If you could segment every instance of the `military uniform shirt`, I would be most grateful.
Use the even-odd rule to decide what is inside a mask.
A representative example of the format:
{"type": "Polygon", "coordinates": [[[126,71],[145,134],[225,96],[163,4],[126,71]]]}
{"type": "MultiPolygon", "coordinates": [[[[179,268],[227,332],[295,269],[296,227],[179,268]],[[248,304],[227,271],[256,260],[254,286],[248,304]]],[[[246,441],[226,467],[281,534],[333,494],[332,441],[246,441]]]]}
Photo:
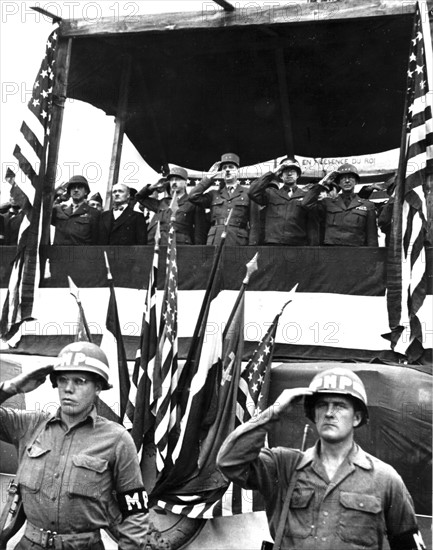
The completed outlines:
{"type": "Polygon", "coordinates": [[[224,443],[217,458],[217,463],[222,473],[229,479],[245,488],[259,490],[264,496],[267,516],[271,535],[275,537],[290,479],[297,469],[298,477],[291,497],[287,521],[281,545],[282,550],[382,550],[386,533],[392,549],[399,546],[392,544],[393,539],[411,530],[417,530],[417,525],[412,500],[401,478],[391,466],[364,452],[358,445],[354,444],[351,452],[330,482],[320,460],[318,444],[304,452],[280,447],[268,449],[263,447],[270,423],[261,416],[244,424],[229,436],[224,443]]]}
{"type": "Polygon", "coordinates": [[[375,207],[373,203],[367,200],[360,198],[355,194],[351,195],[350,202],[346,205],[340,193],[336,198],[326,197],[318,201],[319,194],[323,191],[322,185],[315,185],[306,194],[303,201],[304,208],[311,209],[318,209],[324,217],[325,228],[324,245],[341,246],[378,246],[378,236],[375,207]]]}
{"type": "MultiPolygon", "coordinates": [[[[125,428],[97,415],[95,407],[84,421],[68,430],[61,420],[58,410],[55,415],[23,411],[0,407],[0,439],[17,446],[22,462],[19,484],[27,519],[35,526],[62,534],[90,532],[120,521],[121,517],[118,505],[112,491],[122,492],[143,487],[140,468],[134,443],[125,428]],[[32,444],[33,436],[46,421],[46,426],[32,444]]],[[[119,547],[126,550],[137,548],[143,545],[148,523],[148,514],[138,513],[127,517],[118,525],[119,537],[119,547]]]]}

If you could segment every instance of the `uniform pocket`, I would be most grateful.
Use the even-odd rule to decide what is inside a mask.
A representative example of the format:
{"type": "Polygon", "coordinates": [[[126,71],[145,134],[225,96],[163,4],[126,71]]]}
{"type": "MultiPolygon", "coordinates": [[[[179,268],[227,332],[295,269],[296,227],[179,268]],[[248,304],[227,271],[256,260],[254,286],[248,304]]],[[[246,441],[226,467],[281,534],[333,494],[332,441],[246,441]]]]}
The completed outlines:
{"type": "Polygon", "coordinates": [[[37,444],[33,444],[32,446],[26,449],[23,459],[25,462],[22,468],[19,481],[22,486],[26,488],[27,491],[35,493],[40,491],[44,474],[47,459],[47,455],[50,451],[50,449],[43,448],[37,444]]]}
{"type": "Polygon", "coordinates": [[[226,202],[225,201],[222,197],[218,196],[215,196],[212,201],[211,206],[211,208],[217,207],[222,205],[226,202]]]}
{"type": "Polygon", "coordinates": [[[79,217],[75,217],[73,218],[75,223],[82,225],[88,225],[90,222],[90,217],[88,216],[81,216],[79,217]]]}
{"type": "Polygon", "coordinates": [[[340,518],[337,530],[338,535],[344,542],[353,543],[360,547],[369,547],[373,546],[377,547],[379,541],[383,535],[381,528],[381,519],[382,505],[381,500],[378,496],[360,493],[344,492],[340,492],[340,518]]]}
{"type": "Polygon", "coordinates": [[[286,527],[288,534],[289,534],[295,537],[305,538],[311,534],[313,522],[313,507],[311,503],[314,493],[314,489],[295,489],[293,492],[290,503],[290,525],[286,527]]]}
{"type": "Polygon", "coordinates": [[[268,218],[284,218],[288,207],[289,202],[277,197],[271,197],[267,206],[267,214],[268,218]]]}
{"type": "Polygon", "coordinates": [[[105,484],[102,483],[104,476],[108,476],[108,464],[107,460],[82,454],[72,456],[72,466],[68,494],[72,496],[76,495],[89,498],[95,500],[99,500],[101,494],[101,490],[105,484]]]}
{"type": "Polygon", "coordinates": [[[353,212],[356,225],[362,227],[365,225],[367,216],[367,210],[361,210],[355,209],[353,212]]]}

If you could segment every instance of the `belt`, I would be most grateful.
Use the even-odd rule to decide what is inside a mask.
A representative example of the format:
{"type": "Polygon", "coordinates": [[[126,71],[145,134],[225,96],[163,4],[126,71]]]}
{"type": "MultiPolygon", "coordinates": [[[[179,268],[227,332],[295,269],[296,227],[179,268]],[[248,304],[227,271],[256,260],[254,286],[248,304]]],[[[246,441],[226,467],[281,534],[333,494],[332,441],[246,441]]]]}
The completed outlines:
{"type": "MultiPolygon", "coordinates": [[[[247,229],[248,225],[247,223],[239,220],[230,220],[228,226],[238,227],[242,229],[247,229]]],[[[226,219],[227,218],[220,218],[212,221],[212,226],[218,226],[225,225],[226,219]]]]}
{"type": "Polygon", "coordinates": [[[53,531],[41,529],[35,526],[28,521],[27,523],[24,535],[27,539],[43,548],[51,548],[55,550],[62,550],[63,546],[63,542],[72,542],[77,543],[77,548],[80,548],[80,542],[83,548],[89,548],[88,544],[96,543],[101,540],[100,531],[98,530],[84,533],[64,534],[59,534],[53,531]]]}

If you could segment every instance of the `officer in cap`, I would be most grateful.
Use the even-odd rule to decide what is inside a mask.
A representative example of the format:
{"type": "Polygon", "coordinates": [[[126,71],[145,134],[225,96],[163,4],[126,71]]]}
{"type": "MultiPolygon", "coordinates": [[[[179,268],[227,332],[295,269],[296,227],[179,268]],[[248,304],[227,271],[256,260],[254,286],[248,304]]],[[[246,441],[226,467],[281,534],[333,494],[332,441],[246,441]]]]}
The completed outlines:
{"type": "Polygon", "coordinates": [[[420,550],[424,548],[418,528],[412,500],[399,474],[389,465],[362,450],[354,440],[354,432],[368,421],[367,395],[362,380],[348,368],[338,367],[319,372],[312,380],[309,387],[284,390],[274,404],[239,427],[225,440],[217,458],[217,465],[225,477],[245,488],[259,490],[264,497],[270,532],[274,539],[278,536],[279,548],[298,550],[357,550],[368,548],[381,549],[386,535],[391,550],[420,550]],[[303,398],[306,416],[315,424],[319,437],[315,446],[304,451],[281,447],[271,448],[265,447],[265,439],[270,428],[296,401],[303,398]]]}
{"type": "Polygon", "coordinates": [[[206,245],[207,226],[205,210],[200,206],[192,204],[188,199],[187,187],[188,173],[183,167],[171,166],[166,180],[168,195],[160,199],[152,196],[155,191],[159,191],[161,187],[161,180],[153,184],[146,186],[136,194],[136,199],[142,206],[155,213],[149,223],[148,230],[148,244],[154,244],[157,225],[160,221],[160,244],[167,245],[172,210],[171,206],[174,198],[176,198],[174,227],[176,231],[176,243],[183,245],[206,245]]]}
{"type": "Polygon", "coordinates": [[[267,172],[252,183],[248,193],[250,199],[265,208],[265,231],[264,244],[271,245],[283,245],[296,246],[319,245],[318,228],[318,222],[313,212],[309,212],[303,205],[303,199],[306,192],[298,187],[297,182],[302,173],[301,166],[296,159],[288,157],[282,160],[276,172],[267,172]]]}
{"type": "Polygon", "coordinates": [[[101,212],[103,208],[103,201],[101,196],[99,192],[98,192],[89,197],[88,202],[89,206],[90,206],[101,212]]]}
{"type": "Polygon", "coordinates": [[[317,209],[324,220],[324,244],[338,246],[378,246],[378,235],[375,206],[372,202],[361,198],[354,192],[356,184],[360,183],[360,176],[355,166],[345,163],[336,170],[330,173],[320,182],[308,191],[303,202],[304,207],[311,210],[317,209]],[[334,184],[340,192],[334,197],[326,196],[319,201],[319,197],[324,190],[330,192],[334,184]]]}
{"type": "Polygon", "coordinates": [[[215,163],[210,170],[211,176],[203,178],[195,188],[189,193],[189,200],[194,204],[210,209],[211,225],[207,237],[207,245],[217,245],[221,240],[229,213],[231,212],[226,231],[226,245],[258,245],[260,228],[259,221],[259,212],[255,204],[251,202],[245,187],[241,185],[238,179],[240,162],[239,156],[233,153],[222,154],[221,160],[215,163]],[[221,181],[218,188],[207,190],[211,187],[217,185],[217,181],[221,181]]]}
{"type": "Polygon", "coordinates": [[[51,225],[55,226],[54,245],[63,245],[80,246],[97,244],[100,212],[88,204],[87,197],[90,192],[88,181],[84,176],[78,175],[72,177],[66,184],[67,191],[71,199],[70,203],[63,202],[53,206],[51,225]]]}
{"type": "Polygon", "coordinates": [[[58,388],[60,406],[56,412],[48,412],[50,407],[29,411],[0,407],[0,439],[16,446],[19,458],[17,479],[27,522],[24,535],[16,548],[37,550],[46,548],[70,550],[89,548],[103,550],[100,531],[116,524],[121,549],[145,548],[148,528],[148,505],[135,445],[127,430],[122,425],[97,415],[95,401],[101,392],[110,388],[107,357],[99,347],[89,342],[75,342],[63,348],[53,366],[43,367],[3,382],[0,386],[0,403],[18,393],[27,393],[39,387],[49,374],[53,386],[58,388]]]}

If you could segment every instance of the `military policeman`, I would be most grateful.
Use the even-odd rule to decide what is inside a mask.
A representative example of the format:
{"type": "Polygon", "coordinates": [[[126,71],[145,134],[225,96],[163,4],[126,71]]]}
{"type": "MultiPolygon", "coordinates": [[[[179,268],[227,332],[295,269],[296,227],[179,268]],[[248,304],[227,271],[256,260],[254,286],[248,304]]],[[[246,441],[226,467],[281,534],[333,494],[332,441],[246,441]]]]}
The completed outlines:
{"type": "Polygon", "coordinates": [[[68,194],[72,200],[71,203],[63,203],[53,205],[51,224],[55,226],[54,245],[72,245],[76,246],[97,244],[98,227],[100,212],[87,204],[87,197],[90,192],[88,181],[84,176],[79,175],[71,177],[66,186],[68,194]]]}
{"type": "Polygon", "coordinates": [[[0,403],[16,393],[25,393],[38,388],[49,374],[54,387],[58,388],[60,407],[55,413],[19,410],[0,407],[0,439],[16,446],[20,462],[16,478],[18,482],[27,521],[24,536],[15,548],[37,550],[46,548],[67,550],[104,549],[99,530],[116,524],[119,538],[119,548],[126,549],[144,548],[148,526],[148,506],[135,446],[131,437],[124,427],[99,416],[96,411],[95,402],[101,391],[110,389],[107,357],[99,347],[90,342],[76,342],[63,348],[54,365],[12,378],[0,385],[0,403]]]}
{"type": "Polygon", "coordinates": [[[392,467],[364,451],[354,442],[354,431],[368,421],[367,395],[361,379],[350,369],[339,367],[322,371],[313,378],[308,388],[285,389],[274,404],[259,415],[237,428],[225,441],[217,458],[218,467],[227,478],[245,488],[259,490],[264,497],[270,531],[275,540],[277,531],[281,549],[286,550],[359,550],[367,548],[383,549],[383,538],[387,536],[391,550],[420,550],[424,548],[417,524],[412,500],[400,476],[392,467]],[[304,396],[305,415],[315,423],[319,437],[315,446],[303,452],[285,447],[270,448],[264,447],[267,432],[284,411],[288,410],[294,402],[304,396]]]}
{"type": "Polygon", "coordinates": [[[136,194],[136,199],[142,206],[155,213],[148,226],[148,244],[154,244],[154,236],[157,222],[160,221],[160,231],[161,237],[160,244],[167,245],[168,241],[168,235],[171,213],[170,205],[175,194],[177,201],[177,207],[174,225],[176,232],[176,238],[177,244],[183,244],[187,245],[196,244],[206,244],[207,227],[205,211],[201,206],[192,204],[188,199],[186,188],[188,177],[188,172],[183,168],[175,166],[171,167],[167,177],[170,196],[160,199],[152,197],[153,193],[160,188],[160,180],[154,184],[146,186],[136,194]]]}
{"type": "Polygon", "coordinates": [[[209,177],[204,177],[196,187],[189,193],[189,200],[194,204],[210,209],[211,221],[211,226],[207,236],[207,245],[215,245],[219,243],[224,229],[224,225],[230,211],[232,211],[227,229],[226,245],[257,245],[259,238],[259,211],[255,204],[251,202],[245,187],[240,184],[238,179],[240,162],[238,155],[231,153],[222,154],[221,160],[214,164],[212,168],[218,169],[209,177]],[[221,177],[222,172],[222,183],[219,189],[206,190],[216,184],[216,180],[221,177]]]}
{"type": "Polygon", "coordinates": [[[355,166],[346,163],[340,166],[335,173],[335,183],[340,191],[335,197],[324,197],[319,202],[319,196],[324,189],[329,191],[330,182],[315,185],[307,193],[303,201],[304,207],[308,209],[318,209],[324,217],[324,244],[339,246],[378,246],[378,236],[375,207],[373,203],[358,196],[354,191],[355,186],[361,179],[355,166]]]}
{"type": "Polygon", "coordinates": [[[297,181],[302,173],[301,166],[295,158],[285,158],[280,164],[276,172],[268,172],[253,182],[248,193],[250,199],[262,206],[265,206],[265,233],[264,244],[271,245],[281,245],[302,246],[319,244],[318,235],[318,225],[314,218],[314,213],[306,209],[303,205],[304,191],[297,186],[297,181]]]}

